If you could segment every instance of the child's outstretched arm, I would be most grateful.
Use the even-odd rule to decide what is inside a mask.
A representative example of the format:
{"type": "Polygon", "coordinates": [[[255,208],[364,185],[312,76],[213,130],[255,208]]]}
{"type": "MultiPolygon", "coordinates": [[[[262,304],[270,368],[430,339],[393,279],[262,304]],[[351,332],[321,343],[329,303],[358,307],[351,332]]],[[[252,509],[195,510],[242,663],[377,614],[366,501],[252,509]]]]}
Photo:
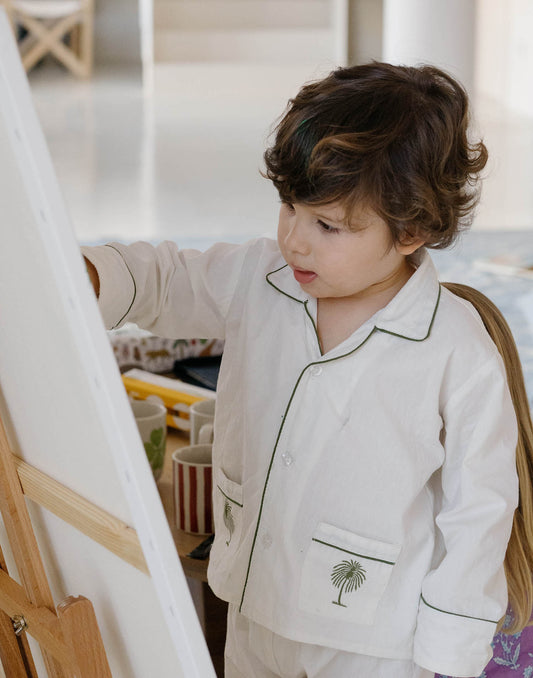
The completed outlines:
{"type": "Polygon", "coordinates": [[[224,338],[224,317],[227,310],[225,303],[231,296],[231,291],[240,270],[238,247],[232,246],[216,245],[205,253],[189,250],[180,250],[174,242],[164,242],[155,247],[143,241],[127,245],[115,242],[99,247],[82,247],[82,253],[88,263],[87,268],[97,296],[104,323],[108,329],[113,329],[129,321],[161,336],[219,338],[224,338]]]}
{"type": "Polygon", "coordinates": [[[90,278],[98,298],[98,303],[106,328],[113,329],[127,322],[131,322],[160,336],[180,338],[213,338],[224,339],[227,315],[234,299],[247,288],[242,276],[255,273],[257,262],[261,257],[272,257],[274,250],[270,240],[258,240],[244,245],[216,244],[205,252],[193,250],[180,250],[175,243],[167,241],[155,246],[145,242],[136,242],[130,245],[116,243],[95,247],[81,247],[90,278]]]}

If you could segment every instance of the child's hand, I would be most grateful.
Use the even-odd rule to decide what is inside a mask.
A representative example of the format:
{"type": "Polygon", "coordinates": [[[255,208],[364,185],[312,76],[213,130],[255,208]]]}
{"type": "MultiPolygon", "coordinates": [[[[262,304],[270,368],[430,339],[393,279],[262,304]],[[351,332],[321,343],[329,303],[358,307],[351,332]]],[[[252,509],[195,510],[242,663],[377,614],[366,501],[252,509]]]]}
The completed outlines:
{"type": "Polygon", "coordinates": [[[94,290],[95,294],[97,298],[99,297],[100,285],[99,277],[97,270],[93,264],[85,257],[84,258],[88,274],[94,290]]]}

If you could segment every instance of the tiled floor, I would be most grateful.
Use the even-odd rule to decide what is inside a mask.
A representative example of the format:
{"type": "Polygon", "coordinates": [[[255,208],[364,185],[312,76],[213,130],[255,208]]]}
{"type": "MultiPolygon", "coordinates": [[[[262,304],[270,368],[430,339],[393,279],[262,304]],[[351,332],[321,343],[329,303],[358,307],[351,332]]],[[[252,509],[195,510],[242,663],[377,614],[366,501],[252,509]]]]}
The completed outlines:
{"type": "MultiPolygon", "coordinates": [[[[304,81],[321,74],[303,66],[284,67],[215,65],[203,64],[158,67],[153,95],[144,97],[139,73],[116,70],[99,74],[89,82],[79,81],[51,63],[32,71],[30,80],[37,109],[78,238],[86,242],[114,237],[126,239],[143,238],[160,239],[223,238],[242,239],[276,231],[277,196],[267,180],[261,178],[262,155],[271,124],[283,110],[288,99],[304,81]]],[[[513,115],[496,103],[474,102],[475,117],[491,153],[483,195],[475,224],[475,229],[533,229],[533,120],[513,115]]]]}
{"type": "Polygon", "coordinates": [[[301,67],[284,69],[211,66],[169,67],[159,72],[153,97],[144,97],[138,74],[122,71],[100,75],[90,82],[81,82],[54,68],[42,68],[31,73],[31,84],[37,109],[78,238],[85,241],[113,237],[126,239],[149,238],[233,237],[241,239],[276,230],[277,198],[269,182],[260,176],[261,158],[270,124],[282,112],[289,97],[309,75],[301,67]]]}

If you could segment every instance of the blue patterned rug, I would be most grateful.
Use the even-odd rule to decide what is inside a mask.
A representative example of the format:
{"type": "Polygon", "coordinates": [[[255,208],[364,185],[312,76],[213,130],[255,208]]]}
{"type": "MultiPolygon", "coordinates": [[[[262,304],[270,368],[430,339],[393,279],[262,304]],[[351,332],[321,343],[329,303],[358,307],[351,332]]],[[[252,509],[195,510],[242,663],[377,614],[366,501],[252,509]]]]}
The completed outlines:
{"type": "Polygon", "coordinates": [[[474,263],[476,259],[518,253],[533,264],[533,230],[531,231],[517,231],[471,232],[464,234],[459,243],[450,250],[429,252],[438,270],[441,281],[455,282],[469,285],[481,291],[495,303],[504,315],[514,335],[522,364],[526,386],[531,406],[533,407],[533,279],[529,279],[479,270],[474,263]]]}

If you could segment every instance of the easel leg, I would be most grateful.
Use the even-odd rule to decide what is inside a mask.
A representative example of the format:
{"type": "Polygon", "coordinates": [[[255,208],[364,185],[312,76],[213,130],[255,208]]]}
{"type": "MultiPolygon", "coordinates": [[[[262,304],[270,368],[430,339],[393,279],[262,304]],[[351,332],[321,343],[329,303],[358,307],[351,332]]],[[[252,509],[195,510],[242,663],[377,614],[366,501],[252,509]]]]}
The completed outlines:
{"type": "Polygon", "coordinates": [[[10,617],[16,615],[30,619],[28,629],[39,642],[48,678],[112,678],[92,604],[88,599],[69,597],[56,610],[25,501],[21,484],[3,425],[0,418],[0,510],[20,579],[21,585],[10,577],[0,548],[0,596],[2,603],[0,614],[0,658],[5,667],[7,678],[38,678],[23,630],[18,636],[15,632],[10,617]]]}
{"type": "Polygon", "coordinates": [[[0,612],[0,660],[7,678],[38,678],[31,654],[28,642],[25,634],[18,637],[14,634],[12,622],[6,613],[0,612]]]}
{"type": "MultiPolygon", "coordinates": [[[[0,419],[0,507],[8,539],[11,545],[15,562],[21,582],[31,603],[37,606],[47,607],[51,611],[55,613],[55,607],[42,562],[18,476],[16,471],[3,424],[0,419]]],[[[43,650],[43,658],[49,678],[68,678],[67,674],[53,657],[43,650]]]]}
{"type": "MultiPolygon", "coordinates": [[[[0,660],[7,678],[38,678],[36,669],[34,664],[26,634],[22,633],[19,637],[15,634],[12,621],[8,615],[0,610],[0,660]]],[[[7,569],[1,548],[0,549],[0,569],[7,573],[7,569]]]]}
{"type": "Polygon", "coordinates": [[[57,612],[60,619],[65,642],[71,647],[81,672],[77,678],[112,678],[103,643],[92,604],[87,598],[70,596],[58,606],[57,612]]]}

